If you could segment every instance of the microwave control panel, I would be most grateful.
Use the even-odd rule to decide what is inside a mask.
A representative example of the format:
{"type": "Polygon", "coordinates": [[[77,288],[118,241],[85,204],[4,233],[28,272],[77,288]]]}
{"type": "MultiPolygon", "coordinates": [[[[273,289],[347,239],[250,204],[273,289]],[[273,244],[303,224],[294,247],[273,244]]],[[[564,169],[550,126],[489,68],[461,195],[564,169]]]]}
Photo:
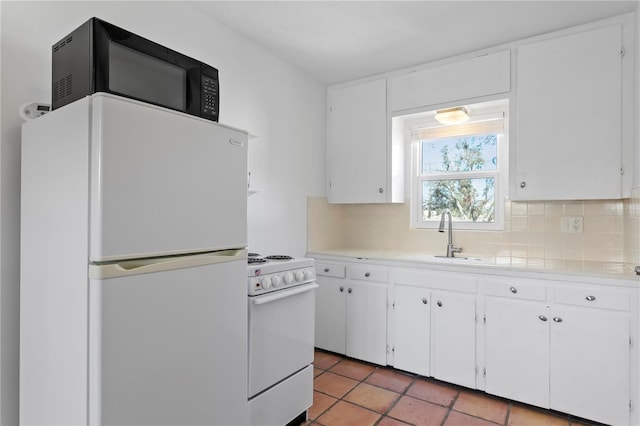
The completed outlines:
{"type": "Polygon", "coordinates": [[[218,114],[218,80],[202,74],[201,79],[202,88],[201,101],[201,109],[203,114],[209,116],[213,116],[217,118],[218,114]]]}

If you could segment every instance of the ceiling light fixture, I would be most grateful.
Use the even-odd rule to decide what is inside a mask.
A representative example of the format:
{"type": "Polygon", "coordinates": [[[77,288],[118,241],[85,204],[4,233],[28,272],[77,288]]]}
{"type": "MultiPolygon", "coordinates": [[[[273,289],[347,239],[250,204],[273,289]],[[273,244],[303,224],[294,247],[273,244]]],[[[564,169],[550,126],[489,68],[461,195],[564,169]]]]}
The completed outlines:
{"type": "Polygon", "coordinates": [[[469,119],[468,110],[464,107],[456,107],[436,111],[435,118],[438,122],[446,125],[459,124],[464,122],[469,119]]]}

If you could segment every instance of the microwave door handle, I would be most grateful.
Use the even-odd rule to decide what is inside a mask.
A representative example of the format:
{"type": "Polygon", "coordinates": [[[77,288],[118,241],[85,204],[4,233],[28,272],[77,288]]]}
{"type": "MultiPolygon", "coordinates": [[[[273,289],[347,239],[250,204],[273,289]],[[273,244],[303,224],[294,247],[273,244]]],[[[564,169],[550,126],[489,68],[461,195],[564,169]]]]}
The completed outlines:
{"type": "Polygon", "coordinates": [[[255,297],[251,302],[255,305],[260,305],[279,300],[288,297],[299,294],[316,289],[320,286],[315,283],[310,283],[308,284],[299,286],[289,289],[278,291],[262,296],[255,297]]]}

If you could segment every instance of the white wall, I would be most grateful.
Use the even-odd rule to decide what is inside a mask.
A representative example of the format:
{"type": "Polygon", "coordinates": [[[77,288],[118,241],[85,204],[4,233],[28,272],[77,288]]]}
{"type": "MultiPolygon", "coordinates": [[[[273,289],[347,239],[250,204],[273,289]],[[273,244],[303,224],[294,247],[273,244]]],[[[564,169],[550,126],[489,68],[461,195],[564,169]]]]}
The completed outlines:
{"type": "Polygon", "coordinates": [[[640,188],[640,80],[637,75],[640,75],[640,5],[635,12],[636,21],[635,26],[635,76],[636,74],[635,83],[635,116],[636,122],[635,145],[635,160],[634,169],[635,173],[634,178],[634,188],[640,188]]]}
{"type": "Polygon", "coordinates": [[[210,64],[219,69],[221,84],[221,111],[220,122],[244,129],[258,136],[250,144],[249,163],[253,185],[264,190],[249,200],[249,248],[266,254],[283,253],[299,256],[306,252],[306,196],[324,196],[325,87],[257,46],[201,14],[196,6],[183,2],[164,1],[152,2],[26,2],[1,1],[0,90],[1,95],[0,196],[0,425],[18,424],[19,258],[20,142],[20,119],[17,112],[20,105],[28,101],[50,101],[51,45],[89,18],[95,16],[210,64]]]}

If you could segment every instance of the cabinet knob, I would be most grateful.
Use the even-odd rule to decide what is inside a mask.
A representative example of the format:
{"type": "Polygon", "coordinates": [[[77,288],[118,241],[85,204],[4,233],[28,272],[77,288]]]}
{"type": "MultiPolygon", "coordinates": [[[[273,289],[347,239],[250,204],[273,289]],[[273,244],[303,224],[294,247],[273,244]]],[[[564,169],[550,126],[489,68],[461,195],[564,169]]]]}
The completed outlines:
{"type": "Polygon", "coordinates": [[[541,321],[545,322],[549,319],[546,317],[547,316],[541,315],[538,317],[541,321]]]}
{"type": "Polygon", "coordinates": [[[592,295],[590,295],[586,297],[586,300],[589,301],[595,301],[596,299],[596,297],[592,295]]]}
{"type": "Polygon", "coordinates": [[[437,301],[437,305],[440,307],[444,306],[443,305],[442,301],[437,301]]]}
{"type": "Polygon", "coordinates": [[[330,270],[330,268],[326,267],[322,270],[326,273],[328,273],[330,270]]]}
{"type": "Polygon", "coordinates": [[[563,321],[562,318],[558,317],[554,317],[553,320],[553,321],[557,323],[561,323],[563,321]]]}
{"type": "Polygon", "coordinates": [[[526,186],[526,182],[524,181],[523,180],[520,184],[520,188],[525,188],[526,186]]]}
{"type": "Polygon", "coordinates": [[[378,190],[378,191],[381,195],[384,191],[384,190],[381,186],[378,190]]]}
{"type": "Polygon", "coordinates": [[[344,287],[342,286],[340,286],[339,291],[342,292],[344,291],[344,287]]]}
{"type": "Polygon", "coordinates": [[[348,288],[348,290],[347,290],[350,295],[352,292],[352,288],[348,288]]]}
{"type": "Polygon", "coordinates": [[[511,288],[510,286],[510,291],[515,294],[516,293],[518,292],[517,288],[516,288],[512,286],[511,288]]]}
{"type": "Polygon", "coordinates": [[[422,298],[422,302],[423,304],[427,304],[428,302],[426,298],[422,298]]]}
{"type": "Polygon", "coordinates": [[[363,275],[368,278],[369,276],[370,278],[371,273],[369,272],[367,272],[363,275]]]}

